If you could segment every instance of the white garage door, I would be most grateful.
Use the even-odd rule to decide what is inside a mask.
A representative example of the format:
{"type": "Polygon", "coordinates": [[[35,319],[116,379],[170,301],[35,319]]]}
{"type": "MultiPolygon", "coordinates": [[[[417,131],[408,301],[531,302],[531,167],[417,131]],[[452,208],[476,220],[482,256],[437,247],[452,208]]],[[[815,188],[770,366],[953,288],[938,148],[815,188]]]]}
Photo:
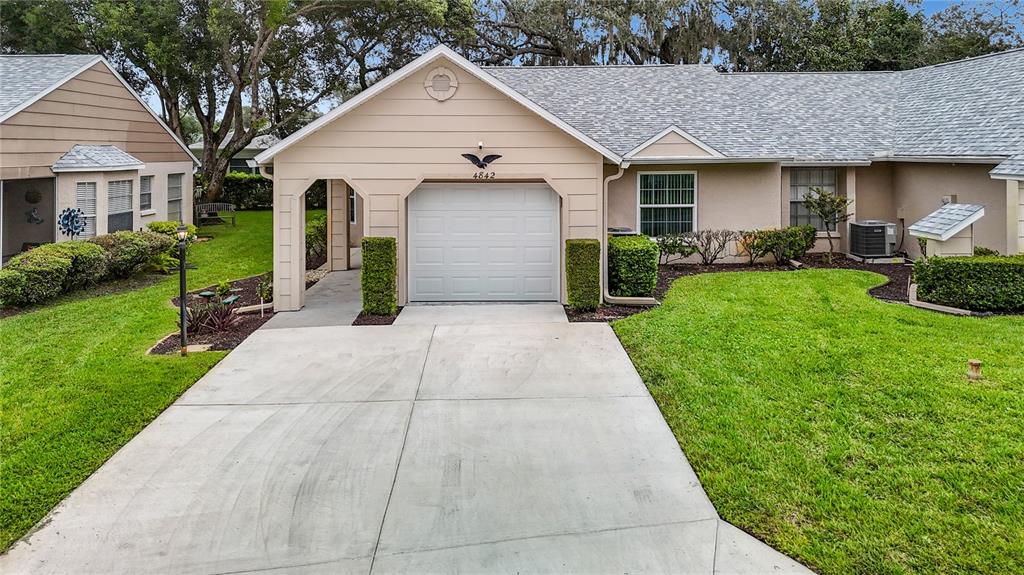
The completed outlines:
{"type": "Polygon", "coordinates": [[[414,301],[557,301],[559,294],[559,199],[549,186],[542,184],[495,184],[423,184],[409,196],[409,300],[414,301]]]}

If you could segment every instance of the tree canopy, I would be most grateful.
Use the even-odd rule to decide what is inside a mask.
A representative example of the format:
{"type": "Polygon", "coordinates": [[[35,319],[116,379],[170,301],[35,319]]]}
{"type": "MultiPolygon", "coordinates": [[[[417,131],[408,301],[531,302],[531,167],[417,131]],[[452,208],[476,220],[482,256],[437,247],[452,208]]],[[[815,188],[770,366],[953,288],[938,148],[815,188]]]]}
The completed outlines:
{"type": "Polygon", "coordinates": [[[218,192],[230,158],[263,132],[285,137],[312,119],[322,102],[355,94],[442,41],[479,63],[534,65],[709,63],[725,71],[901,70],[1023,46],[1024,18],[1018,0],[956,3],[927,16],[918,0],[623,0],[612,2],[580,0],[90,0],[11,0],[0,4],[0,50],[7,53],[99,53],[105,55],[138,91],[153,93],[159,99],[164,120],[185,140],[197,133],[204,141],[203,174],[213,195],[218,192]]]}

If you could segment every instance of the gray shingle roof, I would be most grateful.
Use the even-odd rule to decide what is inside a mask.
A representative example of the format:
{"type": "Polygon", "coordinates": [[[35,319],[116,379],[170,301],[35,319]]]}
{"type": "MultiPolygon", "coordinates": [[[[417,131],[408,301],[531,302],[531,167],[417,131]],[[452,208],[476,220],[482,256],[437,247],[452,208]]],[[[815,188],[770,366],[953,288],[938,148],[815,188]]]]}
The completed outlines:
{"type": "Polygon", "coordinates": [[[877,155],[1009,155],[1024,151],[1024,49],[979,58],[903,72],[722,74],[706,66],[506,67],[488,67],[484,70],[621,156],[670,125],[676,125],[729,157],[780,157],[815,160],[867,160],[877,155]]]}
{"type": "Polygon", "coordinates": [[[945,241],[954,236],[984,215],[984,206],[976,204],[954,204],[950,203],[943,206],[908,227],[908,232],[913,236],[930,238],[945,241]]]}
{"type": "Polygon", "coordinates": [[[999,176],[1013,178],[1018,177],[1024,180],[1024,152],[1005,160],[989,172],[994,176],[999,176]]]}
{"type": "Polygon", "coordinates": [[[144,166],[143,162],[113,145],[87,145],[75,144],[70,151],[59,158],[51,168],[53,172],[94,170],[101,171],[117,168],[128,169],[137,169],[144,166]]]}
{"type": "Polygon", "coordinates": [[[65,79],[76,71],[101,59],[96,55],[0,55],[0,116],[4,115],[65,79]]]}

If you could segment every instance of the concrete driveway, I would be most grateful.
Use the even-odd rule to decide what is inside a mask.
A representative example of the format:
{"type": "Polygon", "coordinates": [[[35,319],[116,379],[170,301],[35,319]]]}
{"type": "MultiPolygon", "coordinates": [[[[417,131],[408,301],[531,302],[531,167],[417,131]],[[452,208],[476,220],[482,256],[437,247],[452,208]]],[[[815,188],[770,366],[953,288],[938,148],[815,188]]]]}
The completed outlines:
{"type": "Polygon", "coordinates": [[[0,559],[2,573],[704,573],[806,572],[802,567],[720,520],[613,332],[605,324],[568,324],[554,306],[410,306],[396,326],[287,328],[258,330],[57,507],[38,529],[0,559]]]}

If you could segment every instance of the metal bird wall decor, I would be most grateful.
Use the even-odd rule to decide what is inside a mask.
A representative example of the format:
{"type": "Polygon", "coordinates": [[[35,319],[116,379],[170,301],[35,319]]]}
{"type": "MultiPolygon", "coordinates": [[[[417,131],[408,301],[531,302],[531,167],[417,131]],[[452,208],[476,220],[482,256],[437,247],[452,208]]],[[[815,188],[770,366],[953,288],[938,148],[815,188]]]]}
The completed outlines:
{"type": "Polygon", "coordinates": [[[503,156],[496,154],[491,154],[484,156],[482,160],[476,154],[464,153],[462,156],[481,169],[486,169],[489,164],[503,156]]]}

